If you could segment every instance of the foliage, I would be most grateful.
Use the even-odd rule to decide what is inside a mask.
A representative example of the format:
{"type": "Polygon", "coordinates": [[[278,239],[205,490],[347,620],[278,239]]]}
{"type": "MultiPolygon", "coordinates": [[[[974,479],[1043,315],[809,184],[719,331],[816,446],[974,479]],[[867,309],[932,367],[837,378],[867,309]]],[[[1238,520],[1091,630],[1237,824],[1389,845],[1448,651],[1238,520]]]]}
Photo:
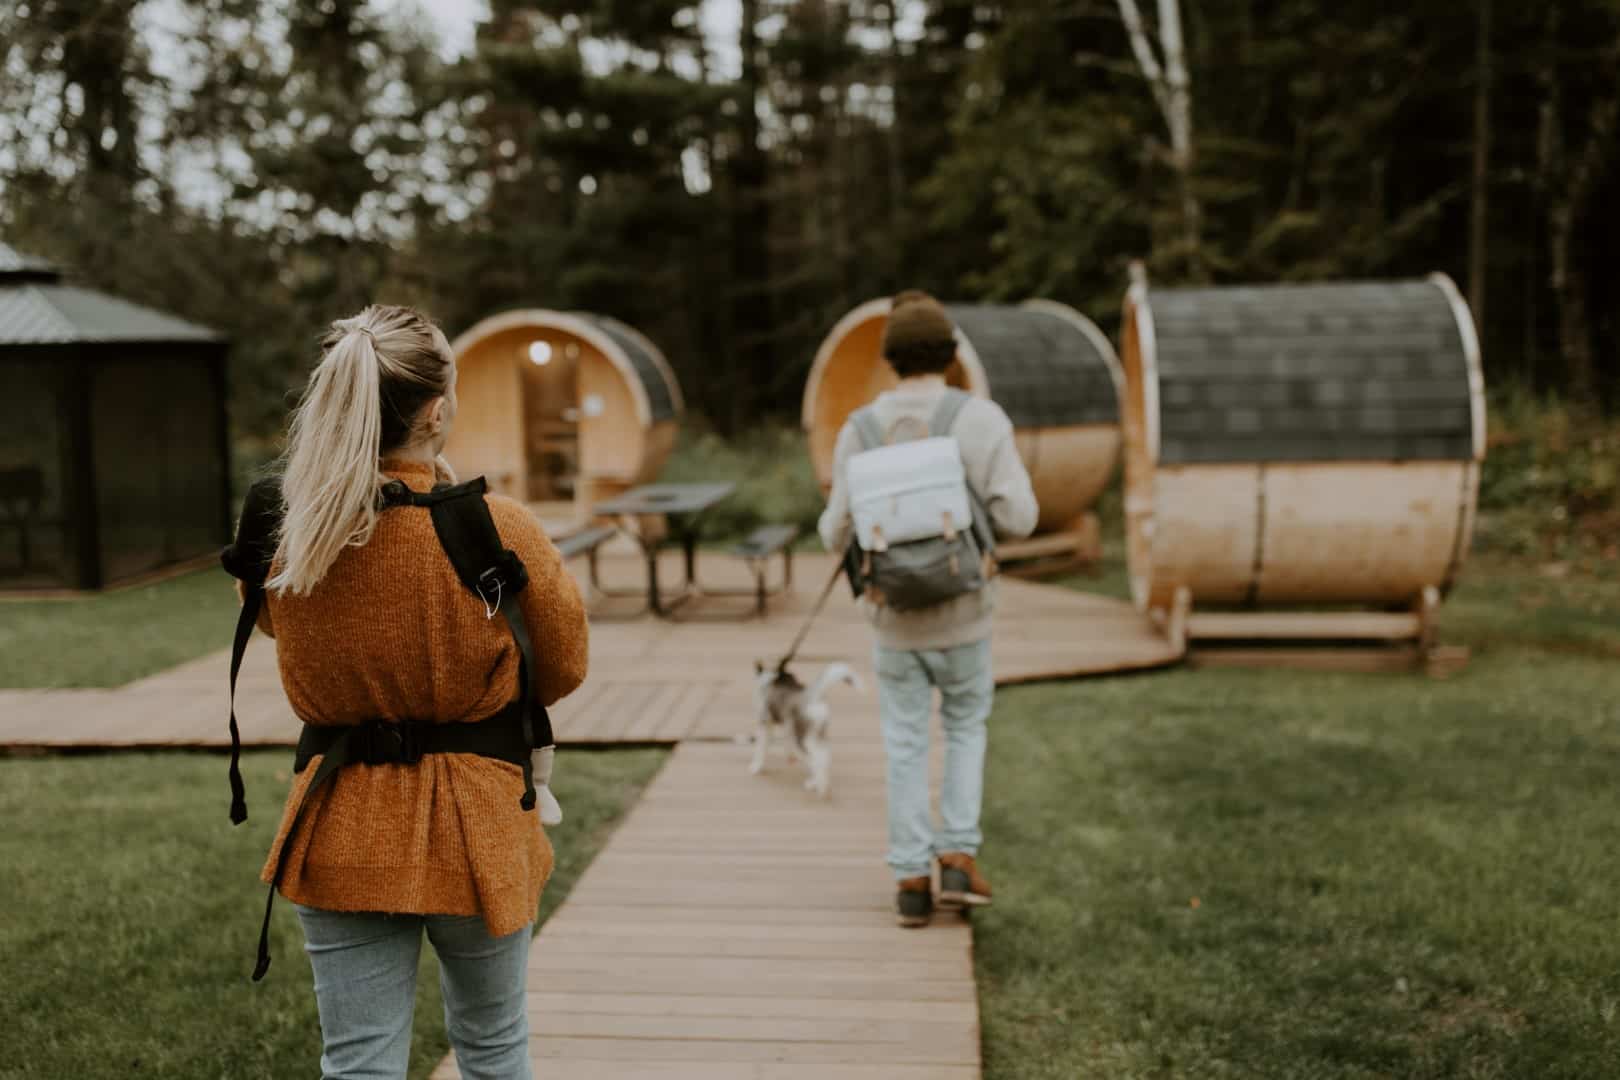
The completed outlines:
{"type": "Polygon", "coordinates": [[[1450,273],[1478,300],[1488,384],[1557,392],[1584,411],[1613,404],[1620,375],[1619,277],[1605,254],[1620,242],[1620,7],[1612,0],[1561,0],[1543,5],[1183,1],[1193,120],[1191,163],[1171,153],[1113,1],[746,0],[737,41],[716,41],[696,0],[497,0],[466,56],[443,59],[406,16],[359,0],[29,0],[0,11],[0,235],[65,263],[89,282],[227,330],[233,340],[232,408],[239,435],[273,437],[327,322],[374,298],[420,304],[455,332],[492,311],[519,305],[594,309],[637,325],[665,348],[696,410],[728,437],[791,411],[820,335],[855,303],[913,284],[962,300],[1064,299],[1112,326],[1129,261],[1142,258],[1155,282],[1287,280],[1450,273]],[[1185,199],[1200,208],[1193,240],[1184,236],[1185,199]]]}
{"type": "MultiPolygon", "coordinates": [[[[280,1078],[311,1073],[320,1054],[320,1028],[301,936],[290,904],[277,903],[272,928],[273,970],[262,984],[247,980],[264,889],[256,877],[290,785],[289,752],[248,753],[242,761],[251,815],[240,829],[226,823],[224,762],[213,754],[130,754],[41,758],[0,758],[0,810],[10,824],[0,842],[0,892],[7,897],[7,917],[0,925],[0,954],[8,959],[0,1000],[14,1046],[27,1050],[0,1063],[0,1075],[122,1079],[132,1076],[280,1078]]],[[[558,864],[540,906],[542,920],[553,912],[661,764],[662,750],[563,754],[552,783],[569,821],[551,832],[558,864]]],[[[411,1077],[425,1078],[448,1050],[435,957],[425,947],[418,982],[411,1077]]]]}
{"type": "Polygon", "coordinates": [[[1474,663],[1453,680],[1216,669],[1018,689],[999,694],[987,773],[985,869],[997,886],[997,906],[973,916],[987,1079],[998,1080],[1074,1077],[1588,1077],[1613,1073],[1620,1046],[1611,1017],[1620,952],[1604,928],[1620,875],[1605,846],[1614,769],[1620,762],[1620,577],[1559,582],[1488,563],[1472,567],[1444,612],[1445,637],[1474,647],[1474,663]]]}
{"type": "Polygon", "coordinates": [[[1583,562],[1620,560],[1620,425],[1554,400],[1539,400],[1523,392],[1499,395],[1490,411],[1489,449],[1482,471],[1476,543],[1478,549],[1543,559],[1583,562]]]}
{"type": "Polygon", "coordinates": [[[786,427],[772,426],[754,430],[735,440],[725,440],[710,430],[686,430],[659,479],[669,482],[730,482],[736,484],[735,492],[704,515],[702,535],[708,541],[735,540],[762,524],[795,524],[805,538],[813,537],[824,501],[810,461],[803,433],[786,427]]]}

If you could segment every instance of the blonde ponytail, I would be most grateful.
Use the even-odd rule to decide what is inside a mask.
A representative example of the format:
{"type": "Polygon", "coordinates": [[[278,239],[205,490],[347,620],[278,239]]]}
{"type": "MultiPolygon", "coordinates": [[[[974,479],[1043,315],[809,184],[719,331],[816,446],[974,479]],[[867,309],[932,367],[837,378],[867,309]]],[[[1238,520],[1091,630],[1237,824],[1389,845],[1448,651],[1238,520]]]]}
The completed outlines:
{"type": "Polygon", "coordinates": [[[311,377],[292,420],[283,471],[282,488],[285,510],[273,575],[266,584],[273,591],[306,594],[323,579],[345,547],[366,544],[376,524],[380,454],[405,444],[415,435],[423,405],[447,391],[451,360],[441,345],[443,339],[423,316],[409,308],[372,306],[353,318],[334,323],[325,341],[326,351],[311,377]]]}

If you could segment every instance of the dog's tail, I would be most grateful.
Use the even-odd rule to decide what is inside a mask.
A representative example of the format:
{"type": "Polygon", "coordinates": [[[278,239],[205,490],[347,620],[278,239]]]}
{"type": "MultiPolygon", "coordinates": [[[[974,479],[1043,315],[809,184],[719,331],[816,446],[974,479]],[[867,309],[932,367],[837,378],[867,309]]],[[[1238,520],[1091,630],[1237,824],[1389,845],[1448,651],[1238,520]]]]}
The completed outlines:
{"type": "Polygon", "coordinates": [[[812,705],[820,705],[822,697],[829,688],[836,683],[843,682],[858,690],[864,688],[859,676],[847,663],[835,662],[826,667],[808,689],[806,695],[807,702],[812,705]]]}

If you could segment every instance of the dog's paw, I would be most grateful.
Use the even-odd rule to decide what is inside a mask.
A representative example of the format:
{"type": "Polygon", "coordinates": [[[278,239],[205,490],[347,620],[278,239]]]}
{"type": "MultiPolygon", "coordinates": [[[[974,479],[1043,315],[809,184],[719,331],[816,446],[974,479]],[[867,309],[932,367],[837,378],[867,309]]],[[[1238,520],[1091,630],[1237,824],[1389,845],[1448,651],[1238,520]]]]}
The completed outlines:
{"type": "Polygon", "coordinates": [[[763,771],[764,763],[763,759],[757,758],[750,761],[747,772],[751,775],[758,775],[763,771]]]}

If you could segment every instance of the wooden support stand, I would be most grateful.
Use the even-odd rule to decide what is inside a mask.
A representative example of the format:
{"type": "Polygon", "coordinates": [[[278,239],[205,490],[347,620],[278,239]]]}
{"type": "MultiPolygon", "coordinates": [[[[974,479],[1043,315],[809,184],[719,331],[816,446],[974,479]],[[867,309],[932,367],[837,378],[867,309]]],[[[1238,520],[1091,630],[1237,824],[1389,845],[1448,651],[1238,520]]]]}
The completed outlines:
{"type": "Polygon", "coordinates": [[[1096,514],[1088,512],[1076,520],[1071,527],[1057,533],[997,544],[997,557],[1002,573],[1019,578],[1032,579],[1092,569],[1101,561],[1102,552],[1100,524],[1096,514]]]}
{"type": "Polygon", "coordinates": [[[1440,598],[1438,588],[1426,585],[1407,612],[1309,611],[1194,612],[1190,590],[1183,586],[1176,588],[1171,609],[1160,618],[1161,626],[1173,646],[1186,651],[1189,662],[1198,667],[1279,667],[1296,669],[1381,672],[1420,670],[1436,678],[1454,674],[1467,664],[1466,648],[1440,646],[1436,639],[1440,598]]]}

